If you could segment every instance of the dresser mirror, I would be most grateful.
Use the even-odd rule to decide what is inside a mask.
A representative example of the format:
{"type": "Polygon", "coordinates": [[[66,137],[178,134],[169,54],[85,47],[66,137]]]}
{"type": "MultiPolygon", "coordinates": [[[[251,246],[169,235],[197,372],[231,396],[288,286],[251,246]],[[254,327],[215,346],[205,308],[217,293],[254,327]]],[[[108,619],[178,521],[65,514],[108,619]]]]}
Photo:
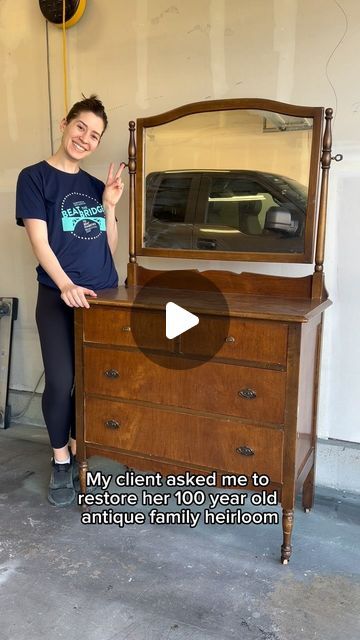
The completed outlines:
{"type": "Polygon", "coordinates": [[[317,201],[317,188],[320,166],[320,147],[323,113],[321,108],[296,107],[264,100],[239,100],[196,103],[155,117],[138,120],[137,137],[138,158],[137,175],[136,244],[138,255],[192,257],[210,259],[291,262],[312,262],[317,201]]]}

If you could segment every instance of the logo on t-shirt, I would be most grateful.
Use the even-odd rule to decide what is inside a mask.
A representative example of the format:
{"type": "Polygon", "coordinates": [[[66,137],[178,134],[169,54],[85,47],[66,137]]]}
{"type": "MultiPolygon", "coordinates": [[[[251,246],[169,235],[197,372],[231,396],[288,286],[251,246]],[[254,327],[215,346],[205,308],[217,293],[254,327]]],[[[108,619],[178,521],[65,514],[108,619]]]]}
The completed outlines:
{"type": "Polygon", "coordinates": [[[80,239],[94,240],[100,236],[102,232],[106,232],[106,228],[103,205],[95,198],[81,193],[72,192],[65,197],[62,203],[61,209],[62,223],[62,228],[64,232],[69,232],[76,237],[80,239]]]}

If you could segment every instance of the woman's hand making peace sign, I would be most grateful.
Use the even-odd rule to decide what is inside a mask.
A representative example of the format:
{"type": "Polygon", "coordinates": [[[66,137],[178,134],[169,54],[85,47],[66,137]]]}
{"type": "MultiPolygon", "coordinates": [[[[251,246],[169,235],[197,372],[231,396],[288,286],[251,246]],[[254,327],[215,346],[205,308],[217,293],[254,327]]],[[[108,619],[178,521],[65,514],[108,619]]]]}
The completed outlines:
{"type": "Polygon", "coordinates": [[[105,210],[109,208],[114,208],[120,199],[124,189],[124,184],[121,179],[122,172],[126,165],[122,162],[119,167],[119,168],[114,175],[114,163],[110,164],[109,170],[103,194],[103,205],[105,210]]]}

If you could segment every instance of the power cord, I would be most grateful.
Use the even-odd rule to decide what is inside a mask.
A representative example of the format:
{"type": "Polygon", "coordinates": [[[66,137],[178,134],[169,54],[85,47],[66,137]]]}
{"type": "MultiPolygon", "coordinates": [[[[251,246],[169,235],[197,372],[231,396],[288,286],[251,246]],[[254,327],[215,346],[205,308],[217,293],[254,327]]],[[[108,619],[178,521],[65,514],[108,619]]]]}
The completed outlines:
{"type": "Polygon", "coordinates": [[[41,381],[44,376],[44,370],[43,370],[38,380],[34,389],[31,393],[31,395],[26,404],[24,408],[20,413],[12,415],[10,419],[17,419],[24,416],[30,405],[35,395],[41,381]]]}
{"type": "Polygon", "coordinates": [[[62,28],[63,56],[63,64],[64,86],[64,97],[65,113],[67,116],[68,110],[68,87],[67,64],[67,52],[66,29],[66,0],[63,0],[62,28]]]}
{"type": "Polygon", "coordinates": [[[329,56],[326,63],[325,68],[325,74],[334,94],[335,101],[334,110],[334,114],[333,125],[334,125],[337,114],[338,98],[336,90],[331,80],[329,73],[329,66],[332,59],[335,53],[342,43],[347,35],[349,23],[347,15],[344,9],[338,0],[334,0],[335,4],[342,13],[344,20],[344,31],[336,45],[329,56]]]}

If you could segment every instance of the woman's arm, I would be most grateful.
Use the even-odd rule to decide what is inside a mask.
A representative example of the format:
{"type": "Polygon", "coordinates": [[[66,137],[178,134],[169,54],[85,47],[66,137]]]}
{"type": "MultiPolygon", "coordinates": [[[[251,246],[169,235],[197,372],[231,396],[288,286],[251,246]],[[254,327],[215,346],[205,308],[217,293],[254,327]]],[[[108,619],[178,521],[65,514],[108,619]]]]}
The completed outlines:
{"type": "Polygon", "coordinates": [[[60,290],[62,299],[69,307],[84,307],[89,308],[89,304],[86,299],[85,295],[96,297],[96,293],[92,290],[80,286],[73,283],[62,268],[56,256],[49,245],[48,239],[47,226],[45,221],[38,219],[24,219],[24,224],[32,246],[34,253],[40,264],[60,290]]]}
{"type": "Polygon", "coordinates": [[[113,256],[117,248],[118,238],[118,231],[116,218],[115,213],[115,207],[103,201],[103,205],[105,214],[107,239],[110,250],[113,256]]]}
{"type": "Polygon", "coordinates": [[[122,172],[126,165],[122,162],[118,170],[114,176],[114,163],[111,162],[103,194],[103,205],[105,213],[106,222],[107,238],[111,253],[114,255],[117,246],[118,238],[118,233],[115,212],[116,205],[120,198],[123,192],[124,184],[121,179],[122,172]]]}

